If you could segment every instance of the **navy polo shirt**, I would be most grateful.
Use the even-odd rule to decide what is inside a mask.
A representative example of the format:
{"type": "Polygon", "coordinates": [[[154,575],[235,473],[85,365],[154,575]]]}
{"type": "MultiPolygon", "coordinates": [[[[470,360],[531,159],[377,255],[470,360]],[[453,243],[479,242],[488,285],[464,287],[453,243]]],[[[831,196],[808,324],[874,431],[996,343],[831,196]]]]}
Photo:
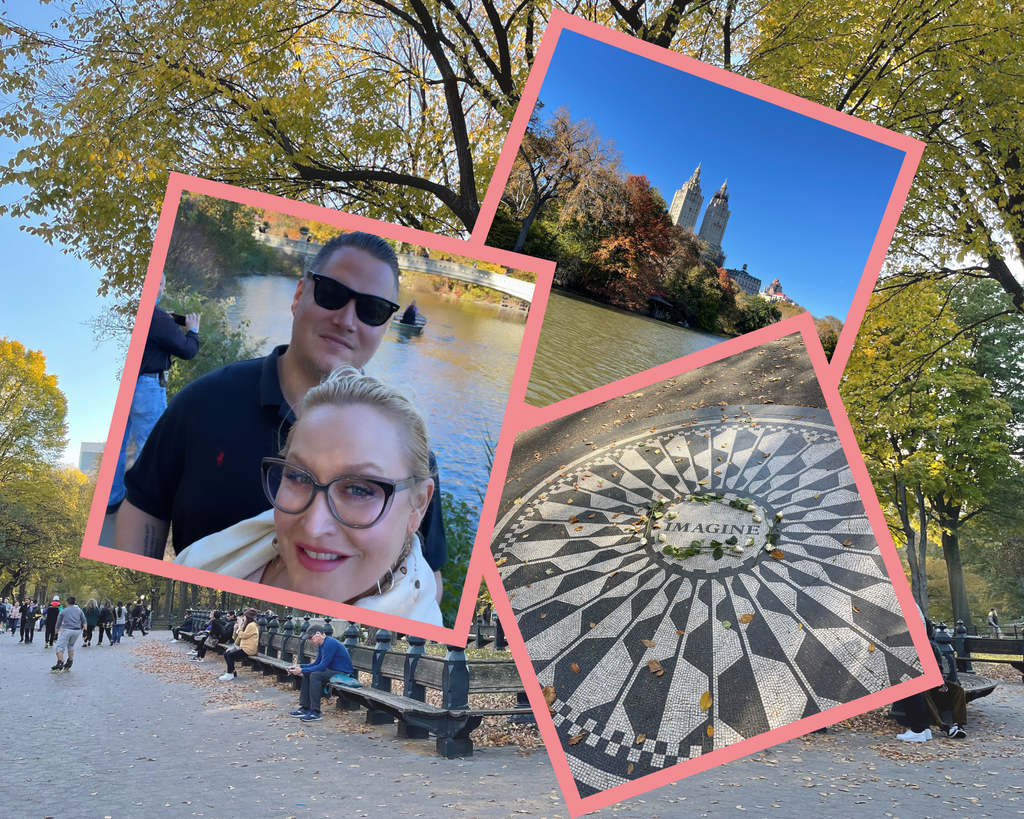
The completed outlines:
{"type": "MultiPolygon", "coordinates": [[[[131,469],[125,475],[127,502],[157,519],[171,522],[172,546],[176,554],[195,541],[272,508],[262,488],[261,459],[280,454],[294,416],[282,393],[276,365],[287,344],[275,348],[267,357],[228,364],[191,382],[172,398],[131,469]]],[[[426,561],[435,572],[448,560],[440,500],[440,486],[435,477],[436,488],[420,529],[426,561]]],[[[436,470],[433,453],[430,466],[436,470]]]]}

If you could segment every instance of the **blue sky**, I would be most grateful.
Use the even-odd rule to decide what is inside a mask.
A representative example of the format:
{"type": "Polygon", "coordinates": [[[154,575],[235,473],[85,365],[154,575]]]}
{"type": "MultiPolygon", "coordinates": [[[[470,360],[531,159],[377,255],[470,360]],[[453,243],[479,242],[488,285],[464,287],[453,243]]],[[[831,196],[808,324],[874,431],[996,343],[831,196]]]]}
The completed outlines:
{"type": "MultiPolygon", "coordinates": [[[[77,467],[81,442],[101,442],[106,440],[119,384],[118,377],[124,358],[113,341],[97,346],[87,322],[101,314],[109,302],[97,295],[101,271],[22,229],[34,223],[0,216],[0,246],[3,250],[3,264],[0,271],[0,335],[17,340],[30,349],[41,351],[47,358],[47,372],[58,377],[58,385],[68,399],[69,444],[63,460],[77,467]]],[[[64,12],[61,4],[44,5],[23,3],[16,8],[4,8],[5,15],[22,24],[43,30],[64,12]]],[[[22,146],[0,137],[0,161],[7,163],[22,146]]],[[[0,189],[0,201],[8,204],[18,200],[25,191],[13,186],[0,189]]]]}
{"type": "Polygon", "coordinates": [[[829,314],[845,319],[904,157],[903,152],[570,31],[562,31],[542,87],[543,117],[566,105],[575,119],[591,119],[603,136],[614,140],[630,173],[644,174],[668,202],[701,162],[701,184],[705,207],[727,177],[731,215],[723,241],[727,267],[739,269],[743,265],[765,285],[778,276],[785,293],[819,317],[829,314]]]}
{"type": "MultiPolygon", "coordinates": [[[[100,314],[107,302],[96,294],[101,273],[88,264],[19,229],[30,223],[3,217],[0,221],[0,245],[3,249],[3,272],[0,276],[0,335],[17,340],[30,349],[41,351],[47,358],[47,372],[58,377],[58,385],[68,399],[69,446],[63,460],[77,466],[81,441],[106,441],[118,387],[117,374],[124,362],[114,342],[106,342],[97,348],[92,331],[85,323],[100,314]]],[[[7,161],[15,152],[13,143],[0,139],[0,161],[7,161]]],[[[5,188],[0,195],[5,203],[18,197],[18,189],[5,188]]]]}

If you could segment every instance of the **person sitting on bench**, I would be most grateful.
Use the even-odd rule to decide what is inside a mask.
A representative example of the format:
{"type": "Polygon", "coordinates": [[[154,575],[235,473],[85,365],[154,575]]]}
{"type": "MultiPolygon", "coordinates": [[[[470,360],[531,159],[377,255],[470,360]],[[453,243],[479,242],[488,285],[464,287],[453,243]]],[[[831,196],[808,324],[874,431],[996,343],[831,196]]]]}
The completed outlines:
{"type": "Polygon", "coordinates": [[[196,655],[192,660],[198,662],[203,662],[208,648],[215,648],[225,635],[225,624],[223,618],[223,612],[219,611],[214,611],[211,615],[211,619],[207,630],[201,633],[202,639],[198,639],[201,635],[197,635],[197,641],[196,655]]]}
{"type": "Polygon", "coordinates": [[[313,663],[293,665],[288,668],[288,673],[297,676],[302,675],[299,709],[290,712],[290,716],[299,718],[306,722],[322,720],[320,707],[325,684],[337,673],[352,675],[354,671],[353,664],[345,646],[335,638],[327,636],[322,625],[310,625],[306,631],[306,638],[318,647],[317,656],[313,663]]]}
{"type": "Polygon", "coordinates": [[[235,641],[236,645],[226,650],[223,656],[227,665],[227,672],[217,679],[228,682],[238,676],[234,668],[235,662],[246,656],[253,657],[258,653],[259,633],[259,627],[256,621],[257,612],[255,608],[247,608],[244,613],[244,619],[239,621],[242,625],[236,629],[235,641]]]}

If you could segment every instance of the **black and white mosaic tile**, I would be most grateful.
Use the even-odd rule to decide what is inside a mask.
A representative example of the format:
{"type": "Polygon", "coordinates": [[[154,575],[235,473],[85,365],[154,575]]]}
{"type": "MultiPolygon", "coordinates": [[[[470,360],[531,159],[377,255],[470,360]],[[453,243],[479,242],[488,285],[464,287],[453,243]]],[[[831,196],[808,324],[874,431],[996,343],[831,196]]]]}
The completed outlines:
{"type": "Polygon", "coordinates": [[[923,673],[834,426],[826,410],[782,406],[731,406],[654,419],[643,432],[616,439],[595,440],[593,450],[538,481],[497,525],[491,546],[540,684],[554,687],[553,718],[580,792],[584,797],[897,684],[923,673]],[[635,525],[659,498],[665,512],[644,542],[635,525]],[[681,557],[668,548],[701,550],[681,557]],[[721,544],[723,553],[715,560],[711,540],[721,544]],[[775,532],[774,557],[764,545],[775,532]]]}

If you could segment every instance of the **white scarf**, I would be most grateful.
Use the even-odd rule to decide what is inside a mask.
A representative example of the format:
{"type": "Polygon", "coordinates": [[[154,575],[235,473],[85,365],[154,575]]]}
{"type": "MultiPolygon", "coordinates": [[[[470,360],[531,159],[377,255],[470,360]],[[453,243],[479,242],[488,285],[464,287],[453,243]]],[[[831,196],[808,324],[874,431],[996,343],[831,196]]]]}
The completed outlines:
{"type": "MultiPolygon", "coordinates": [[[[276,534],[272,509],[195,542],[178,554],[175,563],[236,578],[244,579],[265,566],[280,555],[274,541],[276,534]]],[[[443,625],[440,609],[436,601],[436,581],[433,573],[423,556],[418,535],[414,534],[412,548],[403,565],[407,571],[395,570],[393,587],[383,593],[364,597],[352,603],[357,607],[407,618],[432,625],[443,625]]]]}

